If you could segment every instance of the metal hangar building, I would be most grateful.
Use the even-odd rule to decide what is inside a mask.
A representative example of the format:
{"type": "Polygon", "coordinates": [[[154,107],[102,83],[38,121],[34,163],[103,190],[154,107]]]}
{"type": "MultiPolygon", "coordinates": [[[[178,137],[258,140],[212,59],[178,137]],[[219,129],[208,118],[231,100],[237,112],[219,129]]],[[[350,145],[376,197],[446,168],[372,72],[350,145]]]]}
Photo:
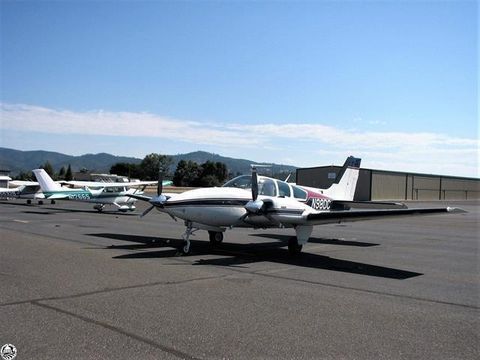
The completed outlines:
{"type": "MultiPolygon", "coordinates": [[[[480,199],[480,179],[439,175],[389,171],[361,168],[355,194],[354,200],[359,201],[382,200],[422,200],[426,201],[435,200],[469,200],[480,199]]],[[[307,168],[298,168],[296,171],[296,184],[307,186],[318,188],[327,188],[331,185],[342,170],[341,166],[326,166],[307,168]]]]}

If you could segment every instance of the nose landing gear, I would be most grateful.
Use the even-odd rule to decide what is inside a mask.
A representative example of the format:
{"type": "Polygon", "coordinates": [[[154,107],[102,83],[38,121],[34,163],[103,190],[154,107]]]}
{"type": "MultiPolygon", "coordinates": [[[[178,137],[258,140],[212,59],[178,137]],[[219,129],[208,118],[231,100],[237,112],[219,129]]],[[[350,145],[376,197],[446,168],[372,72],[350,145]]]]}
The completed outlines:
{"type": "Polygon", "coordinates": [[[182,236],[183,240],[184,240],[183,245],[180,249],[180,254],[182,255],[186,255],[190,254],[190,236],[194,234],[194,232],[198,231],[199,229],[198,228],[194,228],[191,222],[189,221],[185,223],[186,227],[186,231],[185,232],[182,236]]]}

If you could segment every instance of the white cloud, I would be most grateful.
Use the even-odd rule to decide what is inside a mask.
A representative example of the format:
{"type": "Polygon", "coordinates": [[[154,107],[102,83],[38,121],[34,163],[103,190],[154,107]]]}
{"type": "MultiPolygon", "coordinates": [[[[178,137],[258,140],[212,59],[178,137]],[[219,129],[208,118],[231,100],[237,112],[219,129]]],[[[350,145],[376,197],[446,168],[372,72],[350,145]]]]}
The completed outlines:
{"type": "Polygon", "coordinates": [[[200,123],[191,121],[185,121],[143,112],[138,113],[128,112],[111,112],[102,110],[83,112],[75,112],[67,110],[59,110],[20,104],[8,104],[2,103],[0,109],[1,128],[20,131],[30,131],[59,134],[70,134],[149,137],[168,138],[177,138],[184,141],[202,144],[214,144],[224,146],[234,145],[239,146],[255,145],[254,139],[244,136],[236,131],[229,130],[225,128],[210,125],[206,126],[200,123]]]}
{"type": "Polygon", "coordinates": [[[345,156],[352,154],[364,158],[363,166],[372,168],[469,176],[478,176],[479,140],[475,138],[458,137],[430,132],[416,133],[412,132],[374,131],[349,130],[322,124],[281,124],[267,123],[255,125],[206,123],[177,119],[144,112],[114,112],[101,110],[82,112],[46,108],[21,104],[11,104],[1,103],[0,108],[0,128],[28,132],[39,132],[53,134],[62,134],[130,136],[165,139],[202,146],[206,145],[219,147],[218,152],[227,151],[231,156],[244,157],[247,152],[258,154],[256,158],[269,156],[269,161],[277,162],[287,158],[290,163],[300,166],[314,166],[342,162],[345,156]]]}

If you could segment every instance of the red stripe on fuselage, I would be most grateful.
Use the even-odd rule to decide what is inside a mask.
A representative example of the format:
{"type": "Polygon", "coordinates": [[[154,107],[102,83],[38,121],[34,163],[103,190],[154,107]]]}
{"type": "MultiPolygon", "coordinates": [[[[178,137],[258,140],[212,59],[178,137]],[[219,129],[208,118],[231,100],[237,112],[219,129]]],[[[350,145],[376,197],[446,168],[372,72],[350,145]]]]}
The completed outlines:
{"type": "Polygon", "coordinates": [[[318,192],[316,192],[303,188],[307,193],[307,198],[306,202],[307,202],[311,199],[320,199],[333,200],[327,196],[324,195],[318,192]]]}

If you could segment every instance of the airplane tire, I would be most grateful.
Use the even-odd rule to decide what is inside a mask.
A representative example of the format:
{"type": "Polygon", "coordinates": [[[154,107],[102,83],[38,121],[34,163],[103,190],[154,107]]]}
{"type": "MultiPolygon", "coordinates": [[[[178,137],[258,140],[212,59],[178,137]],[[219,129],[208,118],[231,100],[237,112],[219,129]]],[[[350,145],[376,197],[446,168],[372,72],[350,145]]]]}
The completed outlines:
{"type": "Polygon", "coordinates": [[[27,200],[27,204],[29,205],[33,202],[31,200],[27,200]]]}
{"type": "Polygon", "coordinates": [[[297,255],[301,253],[302,249],[303,246],[298,244],[296,237],[293,237],[289,239],[288,246],[289,253],[292,255],[297,255]]]}
{"type": "Polygon", "coordinates": [[[51,204],[55,204],[55,200],[51,200],[51,204]]]}
{"type": "Polygon", "coordinates": [[[223,233],[221,232],[209,231],[209,238],[210,242],[212,245],[216,245],[222,243],[223,241],[223,233]]]}
{"type": "Polygon", "coordinates": [[[41,200],[39,200],[38,203],[39,205],[43,205],[43,201],[41,200]]]}
{"type": "Polygon", "coordinates": [[[186,242],[184,242],[184,243],[180,249],[181,255],[189,255],[191,251],[190,247],[192,246],[188,246],[186,242]]]}

